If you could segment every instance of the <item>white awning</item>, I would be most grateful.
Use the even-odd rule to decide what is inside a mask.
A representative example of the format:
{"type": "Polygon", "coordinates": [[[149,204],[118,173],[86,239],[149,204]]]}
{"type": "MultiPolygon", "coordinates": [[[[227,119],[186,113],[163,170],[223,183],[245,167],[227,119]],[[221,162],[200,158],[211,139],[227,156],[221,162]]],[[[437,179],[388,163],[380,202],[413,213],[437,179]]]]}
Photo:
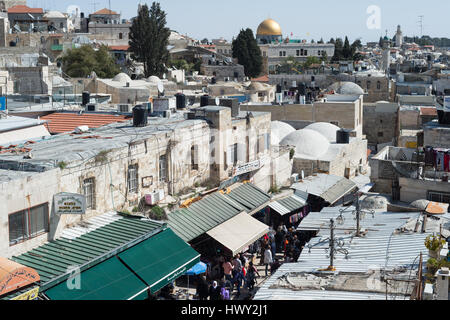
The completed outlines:
{"type": "Polygon", "coordinates": [[[213,238],[231,251],[233,255],[240,253],[245,248],[257,240],[264,235],[268,233],[269,227],[244,212],[234,217],[226,222],[207,232],[208,235],[213,238]]]}

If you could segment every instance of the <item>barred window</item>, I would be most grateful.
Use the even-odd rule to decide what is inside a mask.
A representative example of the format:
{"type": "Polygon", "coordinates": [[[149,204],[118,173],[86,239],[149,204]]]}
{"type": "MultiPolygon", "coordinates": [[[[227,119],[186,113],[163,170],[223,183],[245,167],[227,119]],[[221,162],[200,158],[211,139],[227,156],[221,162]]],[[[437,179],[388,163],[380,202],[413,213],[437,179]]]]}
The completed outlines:
{"type": "Polygon", "coordinates": [[[10,246],[21,242],[38,236],[44,233],[48,232],[49,226],[49,218],[48,203],[47,203],[9,215],[9,240],[10,246]]]}
{"type": "Polygon", "coordinates": [[[450,205],[450,193],[446,193],[433,191],[429,191],[428,194],[428,200],[430,201],[442,203],[449,203],[450,205]]]}
{"type": "Polygon", "coordinates": [[[95,179],[93,178],[88,178],[83,181],[83,194],[85,195],[86,199],[86,208],[89,209],[95,209],[95,179]]]}
{"type": "Polygon", "coordinates": [[[163,155],[159,157],[159,178],[160,182],[166,182],[167,178],[167,159],[166,155],[163,155]]]}
{"type": "Polygon", "coordinates": [[[138,191],[138,169],[137,165],[130,165],[128,169],[128,189],[129,193],[137,193],[138,191]]]}

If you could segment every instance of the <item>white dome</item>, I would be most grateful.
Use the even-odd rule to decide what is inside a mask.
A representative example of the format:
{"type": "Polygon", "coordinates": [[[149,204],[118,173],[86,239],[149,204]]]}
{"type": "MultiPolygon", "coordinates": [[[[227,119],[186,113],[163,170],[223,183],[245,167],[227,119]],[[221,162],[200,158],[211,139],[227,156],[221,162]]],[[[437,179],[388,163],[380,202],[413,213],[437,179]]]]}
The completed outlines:
{"type": "Polygon", "coordinates": [[[147,82],[155,83],[159,83],[161,80],[156,76],[150,76],[147,80],[149,81],[147,82]]]}
{"type": "Polygon", "coordinates": [[[45,12],[44,18],[66,18],[61,12],[57,11],[50,11],[46,13],[45,12]]]}
{"type": "Polygon", "coordinates": [[[362,95],[364,94],[364,90],[358,85],[357,84],[352,82],[345,81],[343,82],[336,82],[327,89],[335,91],[337,94],[350,95],[362,95]]]}
{"type": "Polygon", "coordinates": [[[328,151],[330,144],[328,140],[321,134],[316,131],[311,130],[307,129],[303,129],[294,132],[290,134],[281,141],[279,145],[296,146],[296,157],[301,158],[317,158],[323,155],[328,151]]]}
{"type": "Polygon", "coordinates": [[[274,145],[279,145],[281,140],[282,140],[287,136],[292,133],[296,131],[292,126],[286,123],[279,121],[272,121],[271,124],[271,144],[274,145]]]}
{"type": "Polygon", "coordinates": [[[373,210],[383,210],[387,211],[388,204],[389,202],[387,198],[382,196],[372,196],[365,198],[361,203],[361,207],[362,209],[373,210]]]}
{"type": "Polygon", "coordinates": [[[340,129],[339,127],[330,123],[322,122],[317,122],[310,125],[305,128],[306,129],[312,130],[318,132],[327,138],[329,142],[334,143],[336,143],[337,135],[337,131],[341,130],[340,129]]]}
{"type": "Polygon", "coordinates": [[[124,73],[120,73],[116,75],[112,80],[112,81],[119,82],[130,82],[132,81],[130,77],[126,74],[124,73]]]}
{"type": "Polygon", "coordinates": [[[429,200],[425,200],[421,199],[422,200],[417,200],[411,203],[411,206],[423,211],[426,210],[430,202],[429,200]]]}

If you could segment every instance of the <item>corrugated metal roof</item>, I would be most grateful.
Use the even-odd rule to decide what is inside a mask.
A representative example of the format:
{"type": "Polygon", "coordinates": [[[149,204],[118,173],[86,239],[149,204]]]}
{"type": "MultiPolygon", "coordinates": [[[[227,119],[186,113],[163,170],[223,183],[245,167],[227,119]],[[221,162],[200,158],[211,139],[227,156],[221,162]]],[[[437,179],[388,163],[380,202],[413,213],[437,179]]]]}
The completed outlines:
{"type": "Polygon", "coordinates": [[[64,280],[64,276],[68,274],[70,267],[77,266],[81,267],[82,269],[100,262],[110,256],[114,251],[117,252],[124,249],[135,241],[161,231],[164,227],[164,223],[137,218],[127,218],[114,214],[110,213],[94,219],[92,224],[88,223],[85,227],[77,227],[69,230],[65,230],[61,238],[50,242],[16,257],[12,257],[12,260],[35,269],[39,274],[41,278],[41,290],[47,289],[48,287],[64,280]],[[108,224],[107,221],[113,221],[108,224]]]}
{"type": "Polygon", "coordinates": [[[244,211],[245,211],[245,208],[235,203],[232,203],[226,196],[219,193],[214,193],[195,203],[187,209],[178,210],[172,213],[168,214],[169,225],[176,234],[184,240],[188,242],[203,234],[244,211]]]}
{"type": "Polygon", "coordinates": [[[218,226],[242,212],[250,212],[263,205],[270,200],[270,196],[252,184],[243,184],[226,195],[218,192],[214,193],[191,205],[189,208],[178,210],[168,215],[169,225],[179,237],[188,242],[218,226]]]}
{"type": "Polygon", "coordinates": [[[277,212],[282,216],[283,216],[301,208],[305,206],[306,205],[306,201],[302,198],[298,196],[294,195],[284,199],[273,202],[269,205],[269,207],[277,212]]]}
{"type": "Polygon", "coordinates": [[[304,179],[300,182],[292,185],[291,188],[297,190],[295,191],[300,191],[320,197],[322,194],[341,180],[346,178],[333,175],[323,174],[319,174],[316,176],[310,176],[304,179]]]}
{"type": "Polygon", "coordinates": [[[321,195],[321,199],[322,198],[326,201],[331,204],[333,204],[337,201],[342,197],[347,194],[354,189],[358,187],[357,186],[353,181],[346,179],[342,179],[334,185],[321,195]]]}
{"type": "Polygon", "coordinates": [[[64,112],[62,113],[53,113],[40,118],[49,122],[46,125],[49,131],[54,134],[59,133],[70,132],[74,131],[77,127],[82,126],[87,126],[90,128],[97,128],[109,124],[118,122],[122,122],[126,121],[132,117],[123,115],[101,114],[89,114],[69,113],[64,112]]]}
{"type": "Polygon", "coordinates": [[[263,191],[261,189],[250,183],[248,183],[240,186],[230,192],[227,196],[245,207],[247,212],[250,212],[263,205],[272,198],[271,196],[263,191]]]}
{"type": "Polygon", "coordinates": [[[349,253],[347,257],[340,252],[335,255],[335,265],[337,272],[366,273],[370,270],[385,270],[389,272],[402,270],[407,271],[412,270],[417,272],[419,261],[419,256],[422,252],[424,261],[428,260],[428,252],[424,245],[425,238],[431,233],[417,233],[402,230],[407,223],[419,218],[420,213],[409,213],[375,212],[374,217],[367,214],[360,223],[363,230],[369,230],[364,237],[353,237],[356,226],[353,213],[354,207],[345,208],[335,207],[333,208],[325,208],[321,213],[313,212],[303,219],[297,230],[319,230],[318,236],[312,239],[306,246],[297,262],[282,265],[276,273],[261,287],[256,296],[255,300],[280,299],[286,298],[290,300],[299,299],[314,300],[320,296],[322,300],[332,300],[336,299],[355,300],[366,295],[365,299],[375,299],[382,298],[386,300],[386,296],[375,292],[354,295],[354,293],[348,292],[337,293],[336,291],[310,290],[297,291],[277,288],[276,281],[282,277],[290,274],[307,273],[315,273],[322,269],[326,269],[329,265],[329,258],[326,251],[329,247],[329,238],[330,232],[329,227],[331,218],[335,219],[342,214],[343,218],[343,224],[336,224],[335,237],[344,241],[344,247],[349,253]]]}

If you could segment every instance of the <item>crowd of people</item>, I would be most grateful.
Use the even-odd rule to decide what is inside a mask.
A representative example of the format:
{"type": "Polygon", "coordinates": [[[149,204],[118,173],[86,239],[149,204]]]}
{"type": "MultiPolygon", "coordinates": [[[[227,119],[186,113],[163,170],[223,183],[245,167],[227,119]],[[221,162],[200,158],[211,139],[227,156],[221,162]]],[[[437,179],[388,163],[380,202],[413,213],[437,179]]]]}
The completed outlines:
{"type": "Polygon", "coordinates": [[[209,284],[205,275],[198,276],[196,289],[199,300],[230,300],[236,289],[236,298],[241,297],[241,288],[246,288],[249,292],[253,291],[256,284],[256,279],[261,276],[254,264],[254,256],[260,256],[260,265],[265,267],[265,277],[269,277],[269,270],[271,275],[283,264],[277,256],[282,255],[284,262],[296,262],[298,259],[305,245],[305,241],[298,238],[293,229],[287,229],[285,225],[280,225],[275,232],[272,228],[271,231],[251,246],[248,251],[253,254],[248,258],[242,253],[230,259],[221,256],[217,258],[216,269],[213,276],[209,275],[211,282],[209,284]]]}

